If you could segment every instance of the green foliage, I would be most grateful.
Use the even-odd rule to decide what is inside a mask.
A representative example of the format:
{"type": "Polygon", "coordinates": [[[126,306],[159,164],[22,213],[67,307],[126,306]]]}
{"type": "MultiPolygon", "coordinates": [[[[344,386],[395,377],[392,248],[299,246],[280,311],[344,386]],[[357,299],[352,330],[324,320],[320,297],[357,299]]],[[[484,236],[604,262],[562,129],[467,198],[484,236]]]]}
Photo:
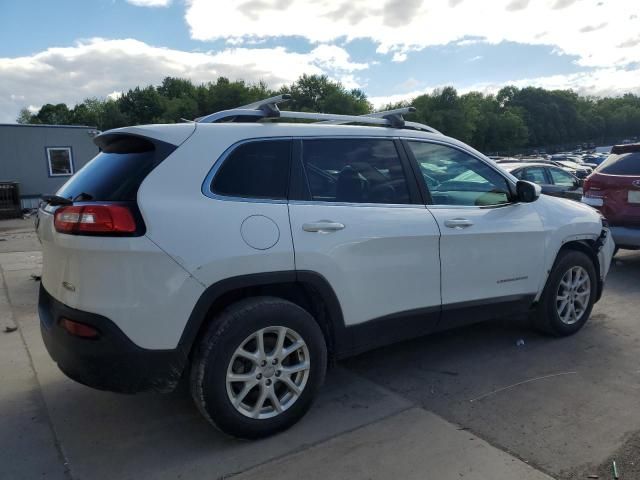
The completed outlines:
{"type": "Polygon", "coordinates": [[[281,88],[280,93],[288,93],[292,95],[292,100],[284,105],[285,110],[327,113],[360,115],[372,112],[372,105],[367,101],[366,96],[362,91],[355,89],[348,91],[338,82],[330,81],[327,76],[309,75],[304,75],[291,85],[281,88]]]}
{"type": "MultiPolygon", "coordinates": [[[[580,96],[571,90],[548,90],[533,87],[519,88],[507,85],[495,95],[472,92],[461,95],[452,87],[446,87],[417,97],[410,102],[389,105],[384,109],[412,105],[418,110],[407,119],[428,124],[446,134],[459,139],[482,151],[510,153],[538,147],[571,146],[585,142],[602,144],[640,135],[640,97],[632,94],[616,97],[597,98],[580,96]]],[[[264,83],[250,84],[221,77],[215,81],[197,85],[186,79],[166,77],[159,86],[134,87],[116,99],[87,99],[70,109],[66,104],[45,104],[35,115],[22,108],[16,121],[22,123],[93,125],[103,130],[134,124],[179,122],[182,118],[193,119],[217,111],[233,108],[281,93],[290,93],[293,99],[281,107],[291,110],[360,115],[374,111],[364,92],[356,89],[348,90],[341,84],[321,75],[304,75],[296,81],[274,92],[264,83]]]]}
{"type": "Polygon", "coordinates": [[[26,107],[21,109],[17,118],[16,117],[16,122],[19,124],[23,124],[36,123],[33,121],[33,116],[29,110],[26,107]]]}
{"type": "Polygon", "coordinates": [[[58,125],[59,124],[68,124],[72,122],[72,115],[66,104],[62,103],[57,105],[49,104],[44,104],[35,116],[36,122],[33,123],[58,125]]]}

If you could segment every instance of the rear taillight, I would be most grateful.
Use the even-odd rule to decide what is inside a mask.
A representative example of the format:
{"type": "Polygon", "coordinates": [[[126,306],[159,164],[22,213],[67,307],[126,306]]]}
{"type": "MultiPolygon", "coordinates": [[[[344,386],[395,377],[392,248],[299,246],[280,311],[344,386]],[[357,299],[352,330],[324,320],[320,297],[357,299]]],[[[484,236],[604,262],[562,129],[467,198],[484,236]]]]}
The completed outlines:
{"type": "Polygon", "coordinates": [[[83,205],[65,206],[56,210],[54,222],[55,228],[58,232],[68,234],[129,235],[137,232],[137,227],[135,219],[130,209],[125,206],[119,205],[83,205]]]}
{"type": "Polygon", "coordinates": [[[601,183],[595,179],[593,175],[585,179],[583,186],[583,190],[585,195],[599,198],[605,195],[604,194],[601,183]]]}
{"type": "Polygon", "coordinates": [[[601,188],[599,184],[594,179],[592,174],[584,180],[583,187],[583,193],[582,202],[596,208],[602,207],[604,204],[604,193],[601,188]]]}

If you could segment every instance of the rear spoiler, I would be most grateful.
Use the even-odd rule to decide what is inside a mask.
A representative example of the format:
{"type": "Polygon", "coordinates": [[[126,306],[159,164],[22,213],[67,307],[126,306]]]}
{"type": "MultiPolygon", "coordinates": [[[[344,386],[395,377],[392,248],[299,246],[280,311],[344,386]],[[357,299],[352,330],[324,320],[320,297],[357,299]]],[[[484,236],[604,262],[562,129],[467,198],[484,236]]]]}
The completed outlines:
{"type": "Polygon", "coordinates": [[[619,154],[636,152],[640,152],[640,143],[636,143],[634,144],[633,144],[616,145],[612,147],[611,152],[613,154],[619,154]]]}
{"type": "Polygon", "coordinates": [[[115,137],[133,137],[147,139],[154,143],[158,141],[178,147],[193,134],[197,125],[196,123],[182,123],[180,124],[169,124],[147,125],[126,127],[109,130],[94,137],[94,143],[99,147],[104,150],[103,146],[108,143],[112,142],[115,137]]]}

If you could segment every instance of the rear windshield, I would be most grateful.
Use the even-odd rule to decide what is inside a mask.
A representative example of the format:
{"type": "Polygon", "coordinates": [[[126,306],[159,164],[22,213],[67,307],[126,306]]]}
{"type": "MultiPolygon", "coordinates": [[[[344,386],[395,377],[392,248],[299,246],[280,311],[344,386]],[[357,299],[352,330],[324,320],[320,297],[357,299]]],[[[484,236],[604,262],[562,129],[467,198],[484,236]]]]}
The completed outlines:
{"type": "Polygon", "coordinates": [[[611,154],[597,169],[597,171],[604,174],[617,175],[627,175],[640,176],[640,152],[635,152],[633,153],[611,154]]]}
{"type": "Polygon", "coordinates": [[[144,141],[133,144],[120,142],[115,148],[113,143],[104,146],[102,151],[81,169],[57,192],[58,196],[68,198],[74,201],[135,201],[138,189],[144,179],[168,154],[165,148],[159,147],[148,141],[144,141]]]}

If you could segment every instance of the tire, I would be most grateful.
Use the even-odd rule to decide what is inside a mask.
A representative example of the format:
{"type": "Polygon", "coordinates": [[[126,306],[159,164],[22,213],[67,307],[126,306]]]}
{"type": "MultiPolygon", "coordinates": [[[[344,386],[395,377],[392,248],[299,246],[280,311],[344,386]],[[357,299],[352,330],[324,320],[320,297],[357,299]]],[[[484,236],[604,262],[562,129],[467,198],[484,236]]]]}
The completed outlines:
{"type": "Polygon", "coordinates": [[[571,335],[580,330],[587,321],[591,313],[597,292],[597,278],[594,263],[585,253],[573,250],[564,250],[559,253],[539,302],[533,314],[533,322],[535,327],[544,333],[559,337],[571,335]],[[581,286],[575,287],[573,293],[567,286],[574,278],[579,283],[579,278],[584,280],[581,286]],[[588,283],[589,293],[585,293],[584,285],[588,283]],[[567,296],[567,303],[565,306],[563,297],[567,296]],[[575,314],[571,316],[570,309],[574,309],[575,314]],[[586,275],[588,282],[584,279],[586,275]]]}
{"type": "Polygon", "coordinates": [[[214,318],[198,346],[192,362],[190,378],[191,395],[196,405],[205,418],[222,432],[237,438],[254,439],[269,436],[289,428],[305,415],[324,381],[327,362],[327,351],[324,336],[316,321],[306,310],[288,301],[273,297],[255,297],[240,301],[228,307],[214,318]],[[261,355],[258,340],[261,336],[265,355],[261,355]],[[295,348],[289,354],[285,353],[289,347],[295,348]],[[239,381],[227,381],[230,376],[239,381]],[[277,348],[282,337],[282,348],[277,348]]]}

